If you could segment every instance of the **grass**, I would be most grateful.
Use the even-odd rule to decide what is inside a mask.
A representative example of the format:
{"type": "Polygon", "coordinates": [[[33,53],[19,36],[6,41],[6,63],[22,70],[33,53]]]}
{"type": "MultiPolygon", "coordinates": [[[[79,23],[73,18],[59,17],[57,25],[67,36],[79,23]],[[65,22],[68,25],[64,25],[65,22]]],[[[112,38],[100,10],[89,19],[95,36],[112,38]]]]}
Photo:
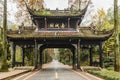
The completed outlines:
{"type": "Polygon", "coordinates": [[[120,72],[116,72],[111,70],[105,70],[105,69],[101,71],[95,71],[89,70],[88,72],[95,75],[105,79],[106,80],[120,80],[120,72]]]}

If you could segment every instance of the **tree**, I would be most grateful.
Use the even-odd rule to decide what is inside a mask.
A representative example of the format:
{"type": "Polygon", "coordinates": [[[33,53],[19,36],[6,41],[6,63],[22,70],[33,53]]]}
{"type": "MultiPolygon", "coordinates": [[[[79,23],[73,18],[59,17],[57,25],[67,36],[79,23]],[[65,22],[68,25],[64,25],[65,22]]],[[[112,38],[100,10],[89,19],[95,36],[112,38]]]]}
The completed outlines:
{"type": "Polygon", "coordinates": [[[4,16],[2,15],[3,13],[3,1],[0,1],[0,17],[4,16]]]}
{"type": "Polygon", "coordinates": [[[7,58],[7,0],[4,0],[4,7],[3,20],[3,51],[2,60],[3,58],[1,69],[3,71],[8,71],[7,58]]]}
{"type": "Polygon", "coordinates": [[[17,25],[22,25],[23,23],[23,26],[29,26],[27,25],[31,26],[32,25],[32,21],[27,9],[25,5],[25,1],[26,2],[28,7],[34,10],[39,10],[43,8],[43,4],[44,0],[15,0],[18,10],[16,13],[15,18],[16,16],[16,21],[19,22],[17,25]]]}
{"type": "Polygon", "coordinates": [[[105,28],[103,27],[106,21],[107,21],[106,18],[106,14],[103,8],[96,11],[98,12],[93,16],[92,17],[92,26],[95,26],[95,29],[101,31],[105,28]]]}
{"type": "Polygon", "coordinates": [[[61,48],[57,51],[59,51],[59,54],[57,56],[58,60],[63,63],[71,65],[72,63],[72,53],[70,49],[66,48],[61,48]]]}
{"type": "Polygon", "coordinates": [[[118,20],[118,0],[114,0],[114,23],[115,35],[114,33],[115,37],[115,71],[116,71],[120,72],[120,59],[119,46],[119,33],[118,20]]]}

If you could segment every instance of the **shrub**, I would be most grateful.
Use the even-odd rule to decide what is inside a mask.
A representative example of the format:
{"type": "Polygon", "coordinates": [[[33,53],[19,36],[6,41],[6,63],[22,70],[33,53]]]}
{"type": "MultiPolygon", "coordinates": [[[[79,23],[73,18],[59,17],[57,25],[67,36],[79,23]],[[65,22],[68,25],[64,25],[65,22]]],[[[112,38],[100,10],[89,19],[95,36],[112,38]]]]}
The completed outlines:
{"type": "Polygon", "coordinates": [[[92,74],[100,77],[105,79],[106,80],[120,80],[120,73],[118,72],[106,70],[98,71],[89,70],[88,72],[92,74]]]}

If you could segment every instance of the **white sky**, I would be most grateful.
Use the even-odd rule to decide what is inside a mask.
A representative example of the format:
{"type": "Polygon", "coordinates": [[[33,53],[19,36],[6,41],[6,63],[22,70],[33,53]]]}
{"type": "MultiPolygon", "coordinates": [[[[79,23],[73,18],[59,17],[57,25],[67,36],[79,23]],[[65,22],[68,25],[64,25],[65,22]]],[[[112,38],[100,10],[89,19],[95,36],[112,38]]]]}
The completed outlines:
{"type": "MultiPolygon", "coordinates": [[[[103,8],[105,11],[109,9],[107,8],[113,7],[113,1],[115,0],[92,0],[93,4],[95,9],[98,9],[103,8]]],[[[119,1],[120,3],[120,0],[118,0],[119,1]]]]}
{"type": "MultiPolygon", "coordinates": [[[[94,6],[91,8],[89,8],[94,10],[92,10],[93,12],[93,13],[99,9],[103,8],[106,12],[110,7],[113,7],[113,1],[115,0],[92,0],[94,6]]],[[[45,2],[46,9],[47,8],[53,9],[52,10],[57,8],[62,9],[69,7],[68,6],[68,0],[44,0],[45,2]]],[[[8,1],[8,11],[10,11],[12,15],[12,16],[9,17],[10,20],[14,22],[15,22],[15,20],[13,16],[14,16],[15,12],[14,10],[18,9],[16,7],[15,9],[15,4],[9,3],[9,0],[8,1]]],[[[119,2],[120,5],[120,0],[118,0],[119,2]]],[[[88,13],[87,15],[89,15],[88,13]]],[[[87,16],[86,17],[87,19],[87,16]]]]}
{"type": "MultiPolygon", "coordinates": [[[[53,9],[60,8],[58,9],[63,9],[68,7],[68,0],[44,0],[47,8],[53,9]]],[[[92,0],[93,4],[96,9],[103,8],[106,10],[112,6],[113,4],[113,0],[92,0]]],[[[118,0],[119,2],[120,4],[120,0],[118,0]]]]}
{"type": "Polygon", "coordinates": [[[67,8],[68,6],[68,0],[44,0],[45,4],[46,9],[47,8],[50,8],[51,10],[55,10],[56,8],[61,9],[67,8]]]}

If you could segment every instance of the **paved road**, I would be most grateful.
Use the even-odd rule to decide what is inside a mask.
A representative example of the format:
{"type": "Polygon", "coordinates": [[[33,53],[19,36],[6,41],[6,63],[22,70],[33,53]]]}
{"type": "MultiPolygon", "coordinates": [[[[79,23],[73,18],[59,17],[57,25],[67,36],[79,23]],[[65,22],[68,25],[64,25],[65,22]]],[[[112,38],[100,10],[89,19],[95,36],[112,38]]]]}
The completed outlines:
{"type": "Polygon", "coordinates": [[[66,68],[66,67],[57,61],[54,60],[47,68],[45,68],[42,70],[33,75],[34,76],[28,77],[29,78],[25,80],[87,80],[78,74],[76,72],[75,74],[72,70],[71,72],[71,69],[66,68]]]}

